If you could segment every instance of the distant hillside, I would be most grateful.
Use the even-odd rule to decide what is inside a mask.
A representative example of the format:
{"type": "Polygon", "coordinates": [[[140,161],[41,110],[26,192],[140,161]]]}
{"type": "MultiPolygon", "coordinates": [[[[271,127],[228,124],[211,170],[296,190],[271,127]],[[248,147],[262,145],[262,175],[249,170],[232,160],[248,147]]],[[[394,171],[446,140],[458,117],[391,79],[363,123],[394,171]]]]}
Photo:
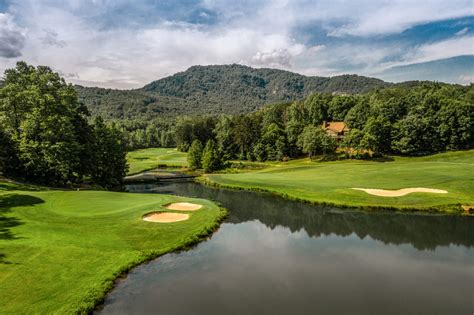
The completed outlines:
{"type": "Polygon", "coordinates": [[[163,115],[168,116],[224,113],[233,114],[245,113],[256,110],[266,104],[284,102],[302,98],[314,92],[323,92],[343,94],[353,94],[364,93],[377,88],[385,87],[391,84],[378,79],[354,75],[343,75],[330,78],[326,77],[310,77],[286,71],[274,69],[254,69],[250,67],[239,65],[217,65],[215,66],[194,66],[185,71],[153,82],[140,89],[132,90],[118,90],[98,88],[77,87],[80,98],[88,107],[93,114],[99,114],[107,118],[152,118],[163,115]]]}

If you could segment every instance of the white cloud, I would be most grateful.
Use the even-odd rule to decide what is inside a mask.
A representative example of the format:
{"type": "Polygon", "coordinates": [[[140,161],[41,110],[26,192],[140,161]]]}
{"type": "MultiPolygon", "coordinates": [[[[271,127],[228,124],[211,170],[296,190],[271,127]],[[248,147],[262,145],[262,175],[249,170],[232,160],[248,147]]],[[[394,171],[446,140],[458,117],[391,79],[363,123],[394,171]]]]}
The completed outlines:
{"type": "Polygon", "coordinates": [[[466,34],[469,30],[469,28],[467,27],[465,27],[459,31],[454,35],[459,36],[461,36],[466,34]]]}
{"type": "Polygon", "coordinates": [[[444,59],[462,55],[474,55],[474,36],[465,36],[461,37],[458,37],[438,42],[418,46],[406,52],[401,59],[401,61],[385,63],[381,64],[381,67],[386,69],[392,67],[432,61],[440,59],[444,59]]]}
{"type": "Polygon", "coordinates": [[[24,30],[17,25],[14,21],[12,15],[5,13],[0,13],[0,57],[8,58],[12,58],[21,56],[24,45],[25,39],[24,30]]]}
{"type": "MultiPolygon", "coordinates": [[[[153,80],[185,69],[196,64],[215,64],[240,63],[260,67],[279,67],[311,75],[333,75],[345,72],[354,72],[367,75],[395,64],[384,62],[397,54],[403,56],[398,64],[424,61],[472,52],[471,37],[466,37],[467,30],[458,34],[451,42],[443,42],[406,49],[393,45],[384,47],[370,43],[330,45],[307,44],[294,38],[294,29],[302,24],[317,22],[334,36],[367,36],[398,32],[417,24],[435,20],[473,15],[471,0],[420,0],[416,2],[406,0],[356,1],[264,0],[256,2],[249,0],[236,1],[212,0],[203,0],[202,7],[217,13],[219,22],[215,25],[194,25],[186,21],[166,20],[166,16],[157,16],[155,21],[147,21],[146,25],[135,24],[131,21],[121,21],[113,27],[107,27],[103,17],[126,3],[126,0],[67,0],[14,0],[7,14],[0,14],[0,71],[12,66],[16,60],[22,59],[34,64],[44,64],[68,74],[68,81],[81,84],[123,88],[139,87],[153,80]]],[[[151,10],[152,4],[137,1],[130,5],[137,10],[145,13],[151,10]]]]}
{"type": "MultiPolygon", "coordinates": [[[[449,1],[443,0],[419,0],[415,1],[407,0],[394,0],[390,1],[377,1],[377,3],[368,4],[363,6],[366,12],[353,15],[352,21],[348,23],[344,23],[343,26],[334,28],[330,34],[337,36],[349,35],[364,36],[395,33],[403,31],[413,26],[424,23],[468,16],[474,15],[474,8],[471,0],[453,0],[449,1]]],[[[361,5],[357,2],[353,2],[353,5],[361,5]]],[[[339,2],[342,8],[344,6],[339,2]]]]}
{"type": "Polygon", "coordinates": [[[459,78],[459,80],[461,84],[466,84],[464,85],[474,83],[474,74],[470,75],[461,75],[459,78]]]}

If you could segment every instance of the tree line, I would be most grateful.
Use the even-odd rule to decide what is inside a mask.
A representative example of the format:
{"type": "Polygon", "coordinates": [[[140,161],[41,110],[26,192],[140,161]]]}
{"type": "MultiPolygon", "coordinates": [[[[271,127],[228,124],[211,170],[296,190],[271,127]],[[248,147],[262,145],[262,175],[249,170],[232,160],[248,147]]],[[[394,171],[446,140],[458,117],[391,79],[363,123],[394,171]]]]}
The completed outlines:
{"type": "MultiPolygon", "coordinates": [[[[211,142],[216,148],[215,152],[223,162],[234,159],[263,161],[270,160],[283,160],[304,155],[332,154],[339,148],[338,152],[349,157],[356,157],[388,154],[409,155],[425,155],[448,150],[474,149],[474,85],[465,86],[436,83],[424,83],[416,86],[400,86],[382,89],[363,95],[348,95],[314,94],[304,99],[285,104],[268,106],[254,113],[233,116],[229,115],[179,118],[175,127],[175,141],[179,150],[193,152],[196,147],[211,142]],[[339,141],[328,135],[322,127],[323,121],[344,121],[350,129],[343,140],[339,141]]],[[[200,163],[194,163],[193,167],[198,167],[200,163]]]]}
{"type": "Polygon", "coordinates": [[[113,124],[106,124],[99,116],[91,121],[87,108],[78,101],[77,93],[72,85],[65,83],[64,79],[48,67],[42,66],[34,67],[23,62],[18,62],[16,67],[5,71],[2,85],[0,89],[0,169],[4,174],[23,178],[41,183],[67,185],[81,182],[85,180],[104,187],[110,187],[121,184],[127,170],[126,157],[126,145],[121,130],[113,124]]]}

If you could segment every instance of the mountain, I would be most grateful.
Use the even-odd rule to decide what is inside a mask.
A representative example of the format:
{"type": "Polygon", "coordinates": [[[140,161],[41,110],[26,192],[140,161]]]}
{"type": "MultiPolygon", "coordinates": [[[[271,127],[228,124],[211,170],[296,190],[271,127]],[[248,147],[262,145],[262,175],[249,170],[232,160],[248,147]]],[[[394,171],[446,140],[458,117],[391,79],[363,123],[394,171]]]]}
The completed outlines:
{"type": "Polygon", "coordinates": [[[256,69],[245,66],[233,64],[229,65],[195,66],[191,67],[185,71],[150,83],[139,89],[131,90],[119,90],[76,86],[80,98],[88,107],[93,115],[101,115],[105,118],[129,119],[134,118],[150,119],[159,116],[166,116],[211,114],[221,113],[234,114],[246,113],[255,110],[266,104],[286,102],[302,98],[314,92],[322,92],[348,94],[364,93],[377,88],[385,87],[391,84],[378,79],[354,75],[344,75],[332,77],[313,77],[276,69],[256,69]]]}

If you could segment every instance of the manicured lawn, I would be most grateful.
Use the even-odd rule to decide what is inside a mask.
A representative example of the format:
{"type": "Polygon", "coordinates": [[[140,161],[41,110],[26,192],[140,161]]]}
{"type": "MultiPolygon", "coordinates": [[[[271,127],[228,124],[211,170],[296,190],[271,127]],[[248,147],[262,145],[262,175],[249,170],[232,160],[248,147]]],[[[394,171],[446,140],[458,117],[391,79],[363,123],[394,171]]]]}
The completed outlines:
{"type": "Polygon", "coordinates": [[[243,173],[233,174],[216,174],[206,175],[205,180],[215,184],[237,188],[267,190],[293,198],[301,199],[313,202],[362,207],[378,207],[413,208],[419,209],[434,208],[442,210],[461,210],[458,204],[467,204],[474,205],[474,150],[444,153],[426,157],[394,157],[394,161],[386,162],[351,160],[328,162],[316,162],[306,159],[277,163],[265,169],[243,173]],[[352,187],[383,189],[395,189],[419,187],[448,190],[448,194],[412,193],[402,197],[382,197],[370,195],[362,191],[351,190],[352,187]]]}
{"type": "Polygon", "coordinates": [[[127,160],[129,164],[129,175],[136,174],[144,171],[149,170],[156,168],[160,166],[181,167],[185,167],[188,165],[186,157],[186,153],[180,152],[173,148],[147,148],[149,149],[144,149],[132,151],[127,154],[127,160]]]}
{"type": "Polygon", "coordinates": [[[0,186],[0,314],[30,314],[73,313],[90,311],[113,284],[114,279],[128,268],[157,255],[172,251],[193,243],[216,227],[218,221],[225,213],[210,201],[152,194],[136,194],[94,191],[29,190],[27,186],[20,187],[2,182],[0,186]],[[165,210],[162,205],[180,200],[186,200],[205,205],[202,209],[192,212],[189,220],[180,222],[164,224],[143,221],[141,217],[148,212],[156,210],[165,210]]]}

